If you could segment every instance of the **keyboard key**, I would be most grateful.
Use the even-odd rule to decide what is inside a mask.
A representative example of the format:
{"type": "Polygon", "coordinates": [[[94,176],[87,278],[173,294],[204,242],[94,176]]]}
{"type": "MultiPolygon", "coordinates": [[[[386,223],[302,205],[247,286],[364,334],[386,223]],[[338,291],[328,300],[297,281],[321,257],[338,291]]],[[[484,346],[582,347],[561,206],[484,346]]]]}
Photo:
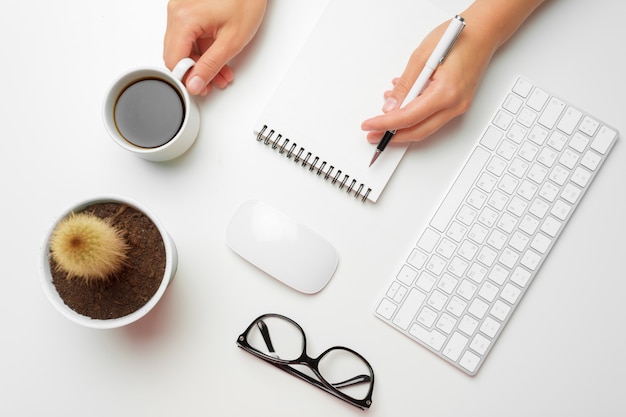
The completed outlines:
{"type": "MultiPolygon", "coordinates": [[[[472,260],[479,249],[477,245],[469,241],[464,241],[462,245],[459,248],[458,254],[463,258],[468,261],[472,260]]],[[[474,225],[478,228],[485,231],[485,234],[487,230],[478,225],[474,225]]],[[[483,236],[483,241],[484,239],[485,235],[480,235],[483,236]]]]}
{"type": "Polygon", "coordinates": [[[457,294],[466,300],[471,300],[475,293],[478,288],[477,286],[468,280],[463,280],[460,285],[457,291],[457,294]]]}
{"type": "Polygon", "coordinates": [[[539,148],[535,145],[528,141],[523,143],[518,152],[518,155],[528,162],[532,162],[539,151],[539,148]]]}
{"type": "Polygon", "coordinates": [[[387,320],[390,320],[397,308],[397,305],[385,298],[380,302],[376,311],[377,313],[387,320]]]}
{"type": "Polygon", "coordinates": [[[397,276],[397,280],[403,283],[408,286],[411,286],[417,276],[417,270],[416,270],[412,268],[407,265],[403,265],[397,276]]]}
{"type": "Polygon", "coordinates": [[[428,253],[432,252],[439,239],[440,235],[431,229],[427,227],[424,232],[418,241],[417,246],[423,250],[428,253]]]}
{"type": "Polygon", "coordinates": [[[568,148],[564,151],[559,159],[559,163],[570,169],[570,170],[573,169],[577,162],[579,158],[579,155],[575,153],[575,152],[568,148]]]}
{"type": "Polygon", "coordinates": [[[457,215],[457,219],[467,226],[471,225],[476,217],[478,212],[474,209],[473,209],[466,205],[465,205],[463,206],[462,206],[457,215]]]}
{"type": "Polygon", "coordinates": [[[548,203],[547,203],[543,200],[539,198],[535,198],[537,199],[534,199],[529,208],[529,212],[535,216],[540,219],[542,219],[548,211],[550,207],[548,203]]]}
{"type": "Polygon", "coordinates": [[[510,128],[507,133],[506,136],[508,138],[512,141],[517,144],[520,144],[525,137],[527,132],[527,129],[523,127],[516,123],[514,123],[510,128]]]}
{"type": "Polygon", "coordinates": [[[572,208],[572,206],[568,204],[561,200],[557,200],[553,207],[550,213],[562,221],[566,219],[572,208]]]}
{"type": "Polygon", "coordinates": [[[541,89],[535,88],[532,92],[530,96],[527,101],[527,105],[531,108],[537,111],[541,111],[543,107],[548,100],[549,94],[541,89]]]}
{"type": "Polygon", "coordinates": [[[506,248],[502,253],[500,256],[499,261],[501,264],[509,268],[512,268],[515,264],[516,263],[518,258],[519,258],[519,254],[510,248],[506,248]]]}
{"type": "Polygon", "coordinates": [[[521,290],[517,288],[513,285],[509,283],[510,284],[506,284],[502,291],[501,298],[513,305],[517,302],[517,300],[521,293],[521,290]]]}
{"type": "Polygon", "coordinates": [[[516,152],[517,148],[513,143],[508,140],[505,140],[501,142],[496,151],[497,155],[498,155],[507,161],[511,159],[516,152]]]}
{"type": "Polygon", "coordinates": [[[535,183],[539,184],[543,183],[543,182],[547,175],[548,171],[543,167],[537,164],[533,164],[528,174],[528,178],[535,182],[535,183]]]}
{"type": "Polygon", "coordinates": [[[470,343],[470,348],[476,352],[482,355],[486,352],[491,342],[491,341],[482,335],[481,334],[477,334],[472,341],[471,345],[470,343]]]}
{"type": "Polygon", "coordinates": [[[584,151],[587,146],[588,142],[589,144],[589,139],[577,131],[573,136],[569,144],[570,147],[581,153],[584,151]]]}
{"type": "Polygon", "coordinates": [[[446,340],[446,336],[436,330],[430,331],[424,328],[417,324],[414,324],[409,331],[409,333],[435,350],[438,351],[441,349],[446,340]]]}
{"type": "Polygon", "coordinates": [[[448,270],[449,271],[456,276],[460,278],[468,267],[468,263],[463,260],[459,257],[454,257],[451,261],[449,265],[448,270]]]}
{"type": "Polygon", "coordinates": [[[581,189],[570,183],[568,183],[563,190],[562,194],[561,195],[565,200],[573,204],[577,201],[579,196],[581,195],[582,191],[581,189]]]}
{"type": "Polygon", "coordinates": [[[513,120],[513,116],[512,116],[506,112],[502,111],[498,111],[496,115],[493,120],[493,124],[503,130],[506,131],[509,127],[513,120]]]}
{"type": "Polygon", "coordinates": [[[479,320],[483,318],[487,312],[489,308],[488,304],[482,300],[478,298],[475,298],[471,303],[469,309],[468,307],[468,312],[470,313],[479,320]]]}
{"type": "Polygon", "coordinates": [[[497,333],[501,325],[494,319],[488,316],[483,322],[483,323],[480,328],[480,331],[489,337],[493,339],[497,333]]]}
{"type": "Polygon", "coordinates": [[[529,181],[527,180],[523,180],[520,185],[517,191],[517,194],[521,196],[528,201],[530,201],[534,196],[537,191],[538,187],[529,181]]]}
{"type": "MultiPolygon", "coordinates": [[[[486,275],[487,271],[485,268],[477,263],[473,263],[469,268],[467,274],[468,278],[469,278],[473,281],[478,284],[480,284],[486,275]]],[[[461,293],[461,287],[458,292],[461,293]]],[[[475,287],[474,290],[476,289],[475,287]]]]}
{"type": "Polygon", "coordinates": [[[567,142],[568,138],[567,136],[560,132],[556,131],[555,131],[550,135],[550,139],[548,141],[548,145],[552,148],[557,151],[561,151],[564,147],[567,142]]]}
{"type": "Polygon", "coordinates": [[[581,165],[593,171],[597,168],[602,158],[599,155],[592,151],[587,151],[584,155],[581,161],[581,165]]]}
{"type": "Polygon", "coordinates": [[[467,303],[455,296],[453,296],[450,301],[446,309],[448,311],[454,315],[455,317],[460,318],[464,311],[467,306],[467,303]]]}
{"type": "Polygon", "coordinates": [[[554,184],[549,182],[545,182],[539,191],[539,195],[549,202],[553,202],[560,190],[561,189],[554,184]]]}
{"type": "Polygon", "coordinates": [[[426,265],[426,269],[430,271],[435,275],[440,275],[441,273],[444,269],[446,265],[446,261],[442,258],[436,255],[433,255],[427,263],[426,265]]]}
{"type": "Polygon", "coordinates": [[[532,242],[531,243],[531,247],[542,254],[546,253],[547,250],[552,240],[545,235],[540,233],[534,237],[532,242]]]}
{"type": "Polygon", "coordinates": [[[521,230],[525,232],[529,235],[533,235],[537,229],[539,225],[539,221],[533,217],[529,215],[525,215],[523,219],[521,220],[519,228],[521,230]]]}
{"type": "Polygon", "coordinates": [[[514,84],[513,88],[512,86],[512,91],[520,96],[524,98],[526,98],[532,89],[533,87],[532,83],[522,78],[518,78],[514,84]]]}
{"type": "Polygon", "coordinates": [[[411,289],[407,298],[398,311],[392,322],[400,328],[406,330],[416,315],[426,298],[426,295],[417,289],[411,289]]]}
{"type": "Polygon", "coordinates": [[[427,302],[429,306],[431,306],[434,310],[439,311],[441,311],[445,305],[448,299],[448,297],[441,292],[437,290],[434,290],[427,302]]]}
{"type": "Polygon", "coordinates": [[[526,267],[532,271],[534,271],[537,267],[541,260],[541,256],[531,250],[527,250],[522,257],[519,263],[526,267]]]}
{"type": "Polygon", "coordinates": [[[516,119],[516,120],[524,126],[529,127],[533,126],[532,125],[535,121],[537,117],[537,114],[529,109],[525,107],[520,112],[516,119]]]}
{"type": "Polygon", "coordinates": [[[523,100],[520,97],[513,94],[509,94],[506,98],[504,102],[502,107],[512,113],[515,114],[517,113],[523,104],[523,100]]]}
{"type": "Polygon", "coordinates": [[[531,129],[528,137],[531,141],[540,146],[544,144],[549,133],[547,130],[542,127],[538,125],[534,125],[531,129]]]}
{"type": "Polygon", "coordinates": [[[492,126],[489,126],[483,135],[480,142],[484,146],[490,150],[494,150],[500,141],[504,134],[502,131],[492,126]]]}
{"type": "Polygon", "coordinates": [[[548,148],[544,148],[540,153],[537,159],[540,163],[544,165],[545,167],[550,168],[552,167],[558,156],[558,153],[548,148]]]}
{"type": "Polygon", "coordinates": [[[558,119],[565,108],[565,103],[556,98],[552,98],[539,118],[538,123],[550,129],[552,129],[558,119]]]}
{"type": "Polygon", "coordinates": [[[591,173],[583,168],[578,166],[572,175],[572,182],[573,182],[581,187],[585,188],[591,178],[591,173]]]}
{"type": "Polygon", "coordinates": [[[419,250],[415,249],[414,249],[407,260],[407,263],[414,267],[414,268],[419,269],[423,267],[425,263],[428,259],[428,255],[419,250]]]}
{"type": "Polygon", "coordinates": [[[540,230],[547,234],[547,235],[551,237],[555,237],[559,231],[562,223],[558,220],[552,216],[548,216],[544,222],[541,226],[540,230]]]}
{"type": "Polygon", "coordinates": [[[511,307],[507,304],[503,302],[500,300],[496,300],[491,310],[490,309],[490,314],[496,318],[501,321],[505,321],[508,315],[511,310],[511,307]]]}
{"type": "Polygon", "coordinates": [[[437,253],[447,259],[449,259],[455,251],[456,249],[456,245],[448,239],[444,238],[445,239],[442,239],[436,250],[437,253]]]}
{"type": "Polygon", "coordinates": [[[500,265],[496,264],[489,274],[489,279],[499,285],[502,285],[505,281],[508,276],[509,272],[510,271],[506,268],[500,265]]]}
{"type": "Polygon", "coordinates": [[[489,282],[490,281],[485,281],[480,289],[478,293],[478,295],[488,302],[492,302],[495,298],[499,290],[499,288],[495,285],[489,282]]]}
{"type": "Polygon", "coordinates": [[[446,293],[448,294],[452,294],[452,292],[456,287],[458,280],[454,278],[448,274],[444,274],[440,281],[439,280],[438,288],[442,290],[446,293]]]}
{"type": "Polygon", "coordinates": [[[420,276],[416,283],[416,285],[427,293],[430,293],[436,282],[436,278],[431,274],[425,271],[420,274],[420,276]]]}
{"type": "Polygon", "coordinates": [[[511,276],[511,281],[523,288],[529,281],[531,277],[531,273],[525,269],[519,266],[513,271],[513,272],[511,276]]]}
{"type": "Polygon", "coordinates": [[[610,128],[603,126],[600,130],[597,136],[593,141],[591,145],[591,148],[604,155],[617,137],[617,132],[610,128]]]}
{"type": "Polygon", "coordinates": [[[476,355],[469,351],[466,351],[459,362],[459,365],[466,369],[468,372],[473,373],[476,369],[480,361],[480,357],[476,355]]]}
{"type": "Polygon", "coordinates": [[[570,173],[570,171],[566,169],[562,166],[560,165],[556,165],[549,175],[549,178],[558,185],[563,185],[567,179],[570,173]]]}
{"type": "Polygon", "coordinates": [[[431,226],[443,233],[449,221],[452,217],[469,189],[491,155],[485,150],[481,148],[476,148],[469,159],[442,203],[430,222],[431,226]]]}
{"type": "MultiPolygon", "coordinates": [[[[460,224],[456,222],[452,222],[452,224],[448,230],[449,231],[445,234],[454,241],[458,243],[462,240],[466,233],[467,229],[460,224]]],[[[474,217],[476,212],[474,210],[474,217]]]]}
{"type": "Polygon", "coordinates": [[[424,327],[429,328],[433,325],[438,315],[436,312],[427,307],[424,307],[420,313],[417,318],[417,321],[423,325],[424,327]]]}
{"type": "Polygon", "coordinates": [[[580,130],[589,136],[593,136],[598,128],[600,123],[593,118],[589,116],[585,116],[579,127],[579,131],[580,130]]]}
{"type": "Polygon", "coordinates": [[[582,112],[570,106],[568,107],[558,125],[557,124],[557,128],[562,131],[568,135],[571,135],[578,124],[578,123],[582,117],[582,112]]]}
{"type": "Polygon", "coordinates": [[[442,353],[453,361],[457,360],[468,342],[468,338],[462,335],[461,333],[455,332],[450,339],[442,353]]]}
{"type": "Polygon", "coordinates": [[[469,336],[473,335],[476,330],[478,327],[479,322],[475,319],[468,315],[466,315],[460,320],[459,324],[458,329],[464,333],[469,336]]]}
{"type": "Polygon", "coordinates": [[[445,313],[443,313],[437,323],[436,326],[439,330],[446,334],[450,334],[456,325],[457,321],[456,319],[455,319],[451,316],[445,313]]]}

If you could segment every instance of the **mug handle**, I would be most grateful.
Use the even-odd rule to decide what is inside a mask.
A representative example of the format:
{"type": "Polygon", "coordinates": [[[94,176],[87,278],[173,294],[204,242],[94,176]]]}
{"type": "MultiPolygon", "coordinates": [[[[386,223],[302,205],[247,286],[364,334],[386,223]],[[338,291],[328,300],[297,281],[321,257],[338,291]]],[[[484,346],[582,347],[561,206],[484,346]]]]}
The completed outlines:
{"type": "Polygon", "coordinates": [[[172,71],[173,76],[180,81],[182,81],[183,77],[192,66],[195,65],[195,61],[191,58],[186,57],[180,60],[176,65],[172,71]]]}

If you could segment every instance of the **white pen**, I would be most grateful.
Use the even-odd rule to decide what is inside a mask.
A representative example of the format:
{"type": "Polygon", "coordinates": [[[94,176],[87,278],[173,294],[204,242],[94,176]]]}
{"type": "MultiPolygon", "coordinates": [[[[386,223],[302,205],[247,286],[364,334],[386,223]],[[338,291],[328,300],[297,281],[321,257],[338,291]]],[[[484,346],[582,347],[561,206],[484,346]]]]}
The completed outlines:
{"type": "MultiPolygon", "coordinates": [[[[423,90],[427,84],[436,68],[443,62],[457,40],[465,26],[465,22],[463,17],[456,15],[451,21],[443,35],[433,51],[412,87],[406,96],[405,101],[410,101],[417,97],[423,90]]],[[[381,140],[378,144],[374,155],[370,163],[370,167],[374,163],[395,134],[396,130],[386,132],[381,140]]]]}

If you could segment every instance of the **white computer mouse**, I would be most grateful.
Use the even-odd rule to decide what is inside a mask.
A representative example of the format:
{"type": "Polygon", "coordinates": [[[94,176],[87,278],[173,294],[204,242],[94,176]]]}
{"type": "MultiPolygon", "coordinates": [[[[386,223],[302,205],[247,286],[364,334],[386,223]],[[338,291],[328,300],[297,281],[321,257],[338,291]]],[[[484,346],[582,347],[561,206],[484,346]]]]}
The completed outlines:
{"type": "Polygon", "coordinates": [[[325,238],[281,212],[265,203],[258,201],[247,201],[238,208],[232,217],[227,229],[227,243],[239,255],[266,273],[287,285],[303,293],[312,294],[320,291],[329,282],[338,264],[338,255],[336,250],[325,238]]]}

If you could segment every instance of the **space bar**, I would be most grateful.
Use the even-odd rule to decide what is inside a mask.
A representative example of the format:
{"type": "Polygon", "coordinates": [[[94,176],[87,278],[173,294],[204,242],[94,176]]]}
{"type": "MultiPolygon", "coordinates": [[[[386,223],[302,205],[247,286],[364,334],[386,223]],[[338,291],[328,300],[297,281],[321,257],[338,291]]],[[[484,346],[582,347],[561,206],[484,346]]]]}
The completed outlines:
{"type": "Polygon", "coordinates": [[[446,227],[476,179],[476,178],[489,158],[490,153],[479,146],[477,146],[461,171],[431,220],[430,225],[441,232],[445,232],[446,227]]]}

